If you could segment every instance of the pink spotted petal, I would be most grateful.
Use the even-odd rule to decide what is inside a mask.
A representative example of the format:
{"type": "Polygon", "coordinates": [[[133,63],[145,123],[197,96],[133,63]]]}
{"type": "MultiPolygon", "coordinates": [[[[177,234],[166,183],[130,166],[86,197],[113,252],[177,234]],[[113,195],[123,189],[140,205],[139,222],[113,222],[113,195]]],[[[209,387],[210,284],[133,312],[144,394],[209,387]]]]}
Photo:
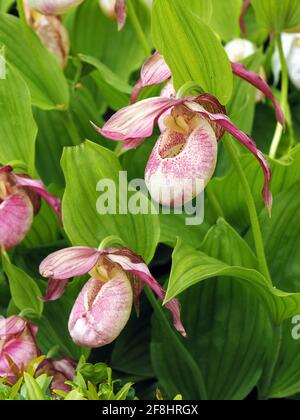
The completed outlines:
{"type": "Polygon", "coordinates": [[[215,171],[217,159],[217,140],[214,131],[209,123],[205,118],[198,121],[198,126],[188,135],[180,134],[168,129],[160,136],[152,152],[147,165],[145,173],[145,179],[147,187],[153,199],[162,205],[170,207],[181,208],[183,204],[189,202],[195,197],[202,192],[215,171]]]}
{"type": "Polygon", "coordinates": [[[276,117],[279,123],[283,126],[285,125],[285,117],[283,112],[280,106],[272,92],[271,88],[268,85],[260,76],[253,72],[245,68],[242,64],[236,63],[231,63],[233,72],[234,74],[243,79],[255,87],[262,92],[265,96],[271,100],[275,108],[276,113],[276,117]]]}
{"type": "Polygon", "coordinates": [[[122,140],[127,140],[140,139],[149,137],[153,134],[154,127],[160,116],[175,106],[184,102],[187,98],[176,99],[170,98],[154,97],[139,102],[122,109],[110,118],[106,123],[102,129],[95,126],[96,130],[105,137],[110,139],[119,141],[122,140]]]}
{"type": "Polygon", "coordinates": [[[244,133],[236,127],[234,125],[229,118],[229,117],[223,114],[213,114],[204,109],[202,106],[195,102],[187,102],[185,105],[190,109],[195,112],[199,113],[210,120],[219,125],[230,134],[234,137],[250,151],[255,157],[259,162],[263,170],[265,180],[262,194],[267,208],[269,212],[271,212],[272,206],[272,195],[270,190],[270,186],[272,175],[270,166],[267,160],[264,156],[262,152],[258,150],[255,143],[248,135],[244,133]]]}
{"type": "MultiPolygon", "coordinates": [[[[107,256],[112,262],[116,263],[125,271],[138,278],[145,284],[146,284],[154,291],[161,301],[163,301],[165,297],[166,293],[162,287],[155,279],[151,274],[147,266],[143,260],[129,249],[124,248],[122,249],[114,249],[106,250],[105,252],[107,256]]],[[[171,313],[173,318],[173,323],[175,327],[183,336],[187,335],[181,321],[180,316],[180,305],[178,299],[172,299],[166,306],[171,313]]]]}
{"type": "Polygon", "coordinates": [[[90,348],[97,348],[111,343],[117,338],[129,320],[133,303],[133,293],[131,284],[129,279],[122,270],[118,270],[112,279],[105,283],[93,278],[88,281],[82,290],[77,299],[72,310],[69,321],[69,331],[74,342],[79,345],[90,348]]]}
{"type": "Polygon", "coordinates": [[[33,206],[29,198],[25,193],[20,191],[11,195],[4,199],[0,205],[0,245],[3,245],[6,250],[10,249],[20,244],[32,226],[33,218],[33,206]]]}
{"type": "Polygon", "coordinates": [[[27,188],[32,191],[36,193],[46,201],[53,209],[57,214],[60,220],[62,220],[61,207],[61,200],[56,197],[50,194],[46,189],[43,183],[39,180],[35,180],[28,177],[24,177],[23,175],[15,175],[16,185],[20,187],[27,188]]]}
{"type": "Polygon", "coordinates": [[[69,281],[67,278],[66,280],[56,279],[49,278],[48,283],[47,289],[45,295],[40,299],[45,302],[58,300],[64,293],[67,287],[69,281]]]}
{"type": "Polygon", "coordinates": [[[127,16],[126,11],[126,1],[124,0],[116,0],[115,9],[116,19],[117,17],[118,29],[121,30],[122,30],[125,25],[127,16]]]}
{"type": "Polygon", "coordinates": [[[100,255],[98,249],[87,247],[74,247],[61,250],[51,254],[40,264],[40,272],[43,277],[61,280],[66,280],[76,276],[84,275],[94,268],[98,261],[100,255]]]}
{"type": "Polygon", "coordinates": [[[172,75],[170,70],[165,61],[162,55],[156,52],[145,62],[142,68],[141,73],[141,77],[134,88],[131,100],[132,103],[136,102],[137,99],[140,93],[143,88],[151,86],[158,85],[164,82],[169,79],[172,75]]]}

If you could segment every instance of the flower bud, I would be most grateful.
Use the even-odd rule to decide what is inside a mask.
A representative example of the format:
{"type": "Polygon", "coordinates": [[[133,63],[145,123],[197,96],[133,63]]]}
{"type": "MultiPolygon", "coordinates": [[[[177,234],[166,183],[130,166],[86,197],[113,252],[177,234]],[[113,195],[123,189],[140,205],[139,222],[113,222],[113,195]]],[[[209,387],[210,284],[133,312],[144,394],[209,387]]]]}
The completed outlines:
{"type": "Polygon", "coordinates": [[[49,376],[53,377],[51,384],[51,390],[60,390],[66,392],[71,391],[72,387],[64,382],[69,381],[73,381],[76,367],[77,365],[76,361],[68,357],[63,358],[58,360],[49,359],[45,359],[40,365],[37,372],[36,377],[45,373],[49,376]]]}
{"type": "Polygon", "coordinates": [[[63,14],[67,12],[74,7],[80,4],[84,0],[28,0],[29,6],[33,9],[44,15],[50,15],[54,16],[63,14]]]}
{"type": "Polygon", "coordinates": [[[235,39],[226,44],[225,49],[226,52],[230,61],[236,63],[243,61],[245,59],[255,53],[256,49],[256,46],[251,42],[245,39],[235,39]]]}
{"type": "MultiPolygon", "coordinates": [[[[129,320],[133,303],[133,291],[131,283],[128,277],[124,271],[115,265],[109,272],[109,279],[106,281],[101,281],[100,278],[91,278],[86,284],[79,295],[72,310],[69,321],[69,331],[74,342],[84,347],[95,348],[109,344],[117,338],[129,320]]],[[[101,279],[104,280],[102,274],[101,279]]]]}
{"type": "Polygon", "coordinates": [[[28,364],[39,355],[39,350],[36,344],[35,338],[37,331],[36,327],[31,324],[20,317],[16,316],[13,316],[9,318],[0,320],[0,377],[6,377],[10,383],[15,383],[22,371],[27,368],[28,364]]]}

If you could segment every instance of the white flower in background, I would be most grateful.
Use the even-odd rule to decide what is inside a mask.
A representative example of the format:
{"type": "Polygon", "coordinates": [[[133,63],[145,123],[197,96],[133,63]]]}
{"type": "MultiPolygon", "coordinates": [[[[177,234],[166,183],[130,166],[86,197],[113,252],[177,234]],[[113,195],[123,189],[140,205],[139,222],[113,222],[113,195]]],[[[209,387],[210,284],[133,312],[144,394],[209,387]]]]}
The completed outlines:
{"type": "MultiPolygon", "coordinates": [[[[293,84],[300,90],[300,33],[291,34],[283,33],[282,36],[282,41],[284,54],[286,59],[289,76],[293,84]]],[[[281,70],[281,66],[279,53],[277,48],[272,59],[272,67],[274,75],[275,83],[276,85],[279,81],[281,70]]]]}
{"type": "Polygon", "coordinates": [[[242,61],[256,52],[256,46],[251,42],[245,39],[234,39],[225,45],[225,50],[227,54],[230,61],[236,63],[242,61]]]}
{"type": "MultiPolygon", "coordinates": [[[[238,38],[231,41],[225,45],[225,50],[227,54],[230,61],[234,63],[240,62],[244,60],[255,53],[257,49],[256,45],[248,40],[238,38]]],[[[263,101],[265,97],[261,91],[257,90],[256,101],[258,103],[263,101]]],[[[259,71],[260,77],[264,80],[266,80],[266,75],[262,66],[259,71]]]]}

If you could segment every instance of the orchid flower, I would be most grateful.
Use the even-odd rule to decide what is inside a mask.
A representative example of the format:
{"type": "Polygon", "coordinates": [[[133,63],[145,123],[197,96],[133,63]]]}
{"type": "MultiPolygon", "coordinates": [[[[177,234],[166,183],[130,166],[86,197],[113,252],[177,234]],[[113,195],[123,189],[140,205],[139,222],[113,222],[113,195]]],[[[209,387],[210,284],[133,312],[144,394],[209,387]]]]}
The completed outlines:
{"type": "Polygon", "coordinates": [[[69,357],[64,357],[64,358],[57,360],[50,359],[48,358],[42,361],[37,370],[36,375],[37,377],[44,374],[53,378],[51,384],[51,388],[53,391],[58,390],[68,392],[72,389],[70,385],[66,384],[67,381],[73,381],[77,364],[77,362],[69,357]]]}
{"type": "Polygon", "coordinates": [[[53,15],[51,16],[61,15],[67,12],[84,1],[85,0],[28,0],[29,5],[31,8],[44,15],[53,15]]]}
{"type": "Polygon", "coordinates": [[[107,16],[110,18],[117,20],[119,30],[123,29],[124,26],[126,22],[127,17],[126,8],[126,0],[99,0],[100,6],[102,10],[105,14],[107,16]]]}
{"type": "Polygon", "coordinates": [[[0,245],[7,249],[14,247],[20,244],[32,226],[34,216],[39,212],[42,198],[55,210],[61,221],[61,204],[59,199],[49,194],[41,181],[32,179],[26,175],[13,173],[13,168],[9,166],[0,167],[0,245]]]}
{"type": "MultiPolygon", "coordinates": [[[[165,116],[164,124],[165,128],[156,145],[150,157],[146,170],[145,177],[148,188],[154,199],[162,204],[166,204],[163,199],[163,194],[167,189],[174,192],[173,202],[185,202],[185,197],[181,197],[188,183],[194,195],[202,191],[192,186],[195,179],[201,179],[203,188],[208,183],[214,171],[217,155],[216,140],[220,140],[226,130],[252,153],[259,162],[263,170],[265,179],[263,190],[263,198],[270,212],[272,205],[272,195],[270,191],[271,169],[264,155],[258,150],[254,141],[234,125],[226,114],[226,110],[214,96],[207,94],[202,94],[198,96],[174,97],[156,97],[137,102],[119,111],[108,120],[103,128],[95,127],[97,131],[107,138],[118,141],[124,141],[123,149],[133,149],[153,134],[155,124],[165,116]]],[[[138,96],[140,90],[144,87],[161,83],[165,80],[170,80],[172,74],[160,53],[155,53],[144,65],[141,72],[141,78],[133,93],[133,103],[138,96]]],[[[267,83],[254,73],[248,71],[242,64],[232,63],[232,69],[234,73],[262,91],[274,103],[277,119],[284,125],[284,117],[281,109],[267,83]]]]}
{"type": "Polygon", "coordinates": [[[226,44],[224,48],[230,61],[235,63],[240,62],[248,57],[252,55],[256,52],[256,46],[250,41],[246,39],[238,38],[236,38],[226,44]]]}
{"type": "Polygon", "coordinates": [[[69,37],[68,33],[66,29],[62,23],[60,16],[47,16],[39,13],[33,10],[29,5],[28,0],[23,0],[25,14],[28,25],[31,26],[40,39],[42,43],[57,59],[59,63],[62,68],[66,65],[68,59],[69,51],[69,37]]]}
{"type": "MultiPolygon", "coordinates": [[[[294,33],[292,34],[286,33],[281,34],[283,49],[287,64],[288,71],[290,79],[297,89],[300,89],[300,33],[294,33]]],[[[278,49],[277,47],[272,59],[272,67],[276,84],[278,83],[281,71],[281,64],[278,49]]]]}
{"type": "MultiPolygon", "coordinates": [[[[94,248],[84,247],[73,247],[56,252],[48,256],[40,265],[40,274],[49,279],[48,288],[44,300],[56,300],[62,295],[70,278],[90,273],[91,278],[84,286],[77,299],[72,310],[69,321],[69,330],[74,342],[85,347],[94,348],[106,345],[115,340],[124,328],[129,319],[133,303],[139,310],[139,297],[145,285],[149,286],[162,301],[165,297],[165,291],[151,274],[147,266],[142,259],[127,248],[117,249],[111,248],[101,251],[94,248]]],[[[175,328],[184,336],[186,335],[184,328],[180,320],[180,309],[178,300],[174,299],[166,305],[172,315],[175,328]]]]}
{"type": "Polygon", "coordinates": [[[36,344],[35,337],[37,333],[37,328],[32,324],[26,321],[22,318],[18,316],[13,316],[6,319],[0,319],[0,377],[5,377],[11,383],[15,383],[19,377],[31,361],[39,356],[40,352],[36,344]]]}
{"type": "MultiPolygon", "coordinates": [[[[234,39],[228,43],[224,47],[229,59],[232,63],[236,63],[240,62],[249,57],[255,53],[257,48],[251,41],[244,39],[236,38],[238,39],[234,39]]],[[[256,93],[256,103],[262,102],[265,98],[265,95],[263,91],[257,88],[256,93]]],[[[260,78],[264,81],[266,81],[266,74],[264,68],[260,66],[259,74],[260,78]]]]}

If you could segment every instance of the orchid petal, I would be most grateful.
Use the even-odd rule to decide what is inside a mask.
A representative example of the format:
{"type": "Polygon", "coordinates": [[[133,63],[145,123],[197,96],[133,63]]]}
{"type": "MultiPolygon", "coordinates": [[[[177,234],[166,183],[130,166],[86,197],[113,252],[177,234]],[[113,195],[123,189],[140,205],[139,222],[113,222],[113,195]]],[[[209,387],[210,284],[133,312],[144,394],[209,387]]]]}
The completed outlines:
{"type": "Polygon", "coordinates": [[[152,152],[147,165],[145,173],[145,181],[152,198],[157,202],[163,205],[177,208],[190,201],[203,191],[214,172],[217,160],[217,141],[215,133],[213,129],[207,120],[203,118],[199,119],[196,126],[189,134],[185,135],[168,129],[161,135],[152,152]]]}
{"type": "Polygon", "coordinates": [[[58,300],[64,293],[67,287],[69,280],[70,279],[63,280],[59,279],[55,279],[49,278],[48,283],[47,289],[45,295],[40,299],[45,302],[58,300]]]}
{"type": "Polygon", "coordinates": [[[95,248],[85,247],[74,247],[61,250],[51,254],[40,264],[40,272],[43,277],[59,280],[66,280],[76,276],[80,276],[86,274],[94,268],[98,261],[100,254],[95,248]]]}
{"type": "Polygon", "coordinates": [[[33,218],[33,207],[29,198],[25,193],[20,191],[9,196],[2,201],[0,205],[0,245],[3,245],[7,250],[20,244],[32,226],[33,218]]]}
{"type": "Polygon", "coordinates": [[[4,167],[0,167],[0,174],[1,172],[4,173],[11,173],[13,170],[14,169],[10,166],[2,166],[4,167]]]}
{"type": "Polygon", "coordinates": [[[240,24],[240,28],[242,33],[243,33],[245,36],[247,32],[246,27],[244,16],[249,7],[251,3],[251,0],[244,0],[243,3],[243,5],[239,20],[240,24]]]}
{"type": "Polygon", "coordinates": [[[168,80],[172,76],[171,71],[165,61],[163,57],[160,53],[156,52],[145,62],[142,68],[141,73],[141,79],[143,87],[147,87],[160,84],[168,80]]]}
{"type": "MultiPolygon", "coordinates": [[[[144,283],[146,284],[154,291],[161,301],[164,301],[166,294],[165,290],[162,287],[151,274],[147,266],[140,256],[138,256],[128,249],[124,248],[125,249],[113,249],[105,251],[106,256],[113,262],[118,264],[123,270],[133,275],[138,278],[144,283]]],[[[175,327],[183,336],[187,335],[183,326],[180,319],[180,305],[178,299],[172,299],[166,306],[171,313],[173,318],[173,323],[175,327]]]]}
{"type": "Polygon", "coordinates": [[[0,322],[0,339],[3,339],[4,337],[8,337],[13,335],[20,334],[23,332],[26,326],[27,322],[22,318],[18,316],[10,316],[12,317],[6,319],[1,317],[0,322]]]}
{"type": "Polygon", "coordinates": [[[115,12],[117,20],[118,26],[118,30],[122,30],[125,25],[127,16],[126,11],[126,4],[125,0],[116,0],[115,8],[115,12]]]}
{"type": "Polygon", "coordinates": [[[96,348],[109,344],[117,338],[127,323],[130,317],[133,301],[133,293],[130,281],[126,274],[122,270],[118,270],[114,277],[104,284],[99,280],[92,278],[88,281],[82,290],[77,299],[72,310],[69,321],[69,331],[74,342],[79,345],[90,348],[96,348]]]}
{"type": "Polygon", "coordinates": [[[140,93],[143,88],[161,84],[167,80],[172,76],[171,72],[162,55],[156,52],[145,62],[142,68],[141,73],[141,77],[135,86],[131,98],[131,103],[135,103],[140,93]]]}
{"type": "Polygon", "coordinates": [[[236,63],[231,63],[233,72],[234,74],[243,79],[255,87],[262,92],[265,96],[271,100],[275,108],[276,113],[276,117],[279,123],[283,126],[285,125],[285,119],[284,114],[280,106],[272,92],[271,88],[268,85],[260,76],[253,72],[246,69],[243,65],[236,63]]]}
{"type": "Polygon", "coordinates": [[[223,114],[213,114],[204,109],[202,106],[195,102],[186,102],[186,106],[193,111],[199,113],[203,116],[209,119],[219,125],[234,137],[250,151],[255,157],[259,162],[263,170],[265,180],[262,194],[267,208],[271,213],[272,203],[272,195],[270,191],[271,176],[271,169],[269,164],[267,160],[264,156],[262,152],[258,150],[255,143],[248,135],[244,133],[236,127],[234,125],[229,118],[229,117],[223,114]]]}
{"type": "Polygon", "coordinates": [[[187,98],[178,99],[154,97],[139,102],[122,109],[110,118],[106,123],[102,129],[95,126],[96,130],[105,137],[110,139],[119,141],[122,140],[147,138],[151,136],[154,130],[154,126],[161,115],[163,114],[171,108],[184,102],[187,98]]]}
{"type": "Polygon", "coordinates": [[[54,210],[57,214],[61,222],[62,219],[61,208],[61,201],[56,197],[50,194],[46,189],[43,183],[39,180],[35,180],[28,177],[26,177],[22,175],[15,175],[16,185],[19,187],[27,188],[32,191],[36,193],[46,201],[54,210]]]}

